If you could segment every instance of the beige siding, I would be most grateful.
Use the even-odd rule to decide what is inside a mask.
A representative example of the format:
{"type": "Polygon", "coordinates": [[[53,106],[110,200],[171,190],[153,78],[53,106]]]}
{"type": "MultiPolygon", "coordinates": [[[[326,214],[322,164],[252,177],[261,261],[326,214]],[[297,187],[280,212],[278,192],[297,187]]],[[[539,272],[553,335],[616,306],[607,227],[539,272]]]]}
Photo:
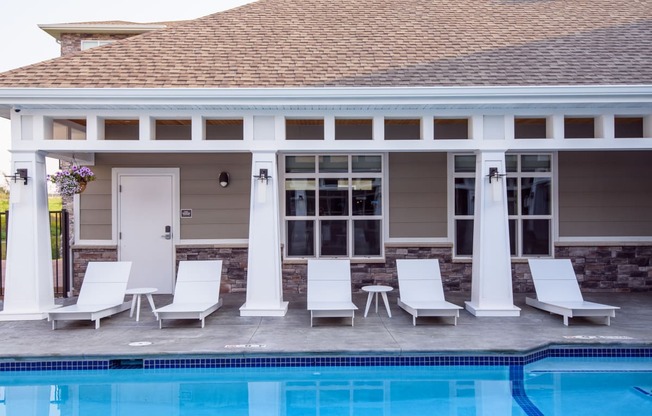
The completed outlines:
{"type": "Polygon", "coordinates": [[[559,154],[559,237],[631,237],[652,236],[652,169],[652,152],[640,151],[638,152],[564,152],[559,154]]]}
{"type": "Polygon", "coordinates": [[[81,239],[102,240],[111,240],[111,176],[112,168],[121,167],[178,167],[180,171],[180,205],[182,209],[192,209],[193,217],[181,219],[181,230],[180,235],[182,239],[248,239],[249,207],[251,167],[251,158],[250,154],[116,154],[97,154],[96,165],[93,169],[98,179],[90,184],[80,198],[80,235],[81,239]],[[226,188],[220,188],[218,181],[219,173],[226,170],[230,175],[230,185],[226,188]]]}
{"type": "Polygon", "coordinates": [[[447,234],[447,158],[445,153],[392,153],[389,157],[389,232],[390,238],[445,238],[447,234]]]}

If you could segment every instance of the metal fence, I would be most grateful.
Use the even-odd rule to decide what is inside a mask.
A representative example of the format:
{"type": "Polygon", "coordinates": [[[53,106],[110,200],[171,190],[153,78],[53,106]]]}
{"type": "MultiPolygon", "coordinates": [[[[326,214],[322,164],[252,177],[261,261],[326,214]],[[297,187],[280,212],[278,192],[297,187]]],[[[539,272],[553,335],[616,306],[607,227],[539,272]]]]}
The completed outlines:
{"type": "MultiPolygon", "coordinates": [[[[52,257],[54,297],[68,297],[70,290],[70,267],[69,224],[69,214],[66,209],[59,211],[50,211],[50,236],[52,248],[52,257]]],[[[2,262],[2,267],[0,267],[0,296],[4,296],[6,269],[6,258],[7,238],[8,222],[10,218],[9,211],[0,212],[0,251],[2,262]]]]}

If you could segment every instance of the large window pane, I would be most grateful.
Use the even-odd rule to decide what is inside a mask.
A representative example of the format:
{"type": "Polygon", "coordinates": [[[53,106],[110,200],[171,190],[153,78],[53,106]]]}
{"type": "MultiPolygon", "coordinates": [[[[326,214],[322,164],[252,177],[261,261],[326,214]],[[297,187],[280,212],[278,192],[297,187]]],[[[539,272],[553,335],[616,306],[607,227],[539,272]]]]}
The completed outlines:
{"type": "Polygon", "coordinates": [[[348,215],[348,191],[349,181],[346,179],[341,179],[335,178],[333,179],[320,179],[319,206],[319,215],[324,216],[343,216],[348,215]]]}
{"type": "Polygon", "coordinates": [[[320,254],[323,256],[347,256],[347,220],[324,220],[320,222],[321,239],[320,254]]]}
{"type": "Polygon", "coordinates": [[[516,155],[507,155],[505,156],[506,166],[507,172],[517,172],[518,168],[518,156],[516,155]]]}
{"type": "Polygon", "coordinates": [[[286,194],[286,216],[315,216],[315,179],[288,179],[285,184],[286,194]]]}
{"type": "Polygon", "coordinates": [[[544,219],[540,220],[522,220],[523,246],[523,255],[550,255],[550,220],[544,219]]]}
{"type": "Polygon", "coordinates": [[[287,233],[288,249],[287,247],[288,256],[298,256],[303,257],[310,256],[314,256],[314,221],[306,221],[299,220],[295,221],[288,221],[287,224],[288,229],[287,233]]]}
{"type": "Polygon", "coordinates": [[[521,162],[522,166],[520,167],[522,172],[551,172],[551,155],[522,155],[521,162]]]}
{"type": "Polygon", "coordinates": [[[455,220],[456,234],[456,255],[460,256],[467,256],[473,254],[473,220],[455,220]]]}
{"type": "Polygon", "coordinates": [[[315,173],[315,156],[286,156],[286,173],[315,173]]]}
{"type": "Polygon", "coordinates": [[[319,156],[319,172],[324,173],[344,173],[348,172],[348,156],[319,156]]]}
{"type": "Polygon", "coordinates": [[[377,220],[356,220],[354,223],[354,256],[379,256],[381,253],[381,221],[377,220]]]}
{"type": "Polygon", "coordinates": [[[521,178],[521,185],[522,209],[522,215],[551,215],[551,198],[550,191],[551,185],[550,178],[521,178]]]}
{"type": "Polygon", "coordinates": [[[354,179],[352,182],[352,197],[353,201],[352,210],[352,215],[382,215],[381,186],[381,178],[370,178],[368,179],[354,179]]]}
{"type": "Polygon", "coordinates": [[[352,172],[381,172],[382,168],[382,161],[381,156],[352,156],[352,172]]]}
{"type": "Polygon", "coordinates": [[[518,213],[517,209],[518,205],[518,200],[517,179],[515,178],[506,178],[507,194],[507,199],[508,215],[517,215],[518,213]]]}
{"type": "Polygon", "coordinates": [[[455,215],[474,215],[475,182],[475,178],[455,178],[455,215]]]}
{"type": "Polygon", "coordinates": [[[475,171],[476,159],[475,155],[456,155],[454,158],[454,168],[456,173],[474,173],[475,171]]]}

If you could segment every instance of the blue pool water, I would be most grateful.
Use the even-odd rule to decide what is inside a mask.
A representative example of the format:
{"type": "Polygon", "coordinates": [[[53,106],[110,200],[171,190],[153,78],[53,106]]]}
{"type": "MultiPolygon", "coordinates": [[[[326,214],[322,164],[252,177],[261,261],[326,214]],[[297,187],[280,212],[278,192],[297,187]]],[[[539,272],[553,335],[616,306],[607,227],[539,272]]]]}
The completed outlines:
{"type": "Polygon", "coordinates": [[[291,366],[260,367],[261,363],[253,360],[234,368],[165,368],[184,367],[184,360],[168,360],[154,369],[137,360],[133,368],[110,369],[116,363],[107,360],[108,365],[70,366],[74,368],[100,368],[79,370],[60,370],[61,364],[33,365],[19,363],[9,371],[0,365],[0,416],[89,415],[247,415],[293,416],[298,415],[375,415],[394,416],[453,415],[652,415],[652,357],[640,358],[571,358],[548,357],[524,360],[520,357],[509,357],[507,365],[471,365],[467,363],[484,360],[454,358],[465,365],[362,365],[357,361],[352,365],[317,366],[301,363],[291,366]]]}

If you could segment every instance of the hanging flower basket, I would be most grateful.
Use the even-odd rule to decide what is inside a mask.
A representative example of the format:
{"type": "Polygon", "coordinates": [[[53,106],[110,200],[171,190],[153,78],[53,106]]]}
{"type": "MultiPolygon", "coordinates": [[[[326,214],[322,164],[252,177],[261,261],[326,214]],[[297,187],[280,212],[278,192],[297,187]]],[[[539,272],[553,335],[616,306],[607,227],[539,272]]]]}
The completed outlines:
{"type": "Polygon", "coordinates": [[[96,179],[94,174],[91,169],[85,166],[81,167],[75,166],[71,166],[70,168],[64,169],[54,174],[48,176],[50,181],[56,185],[58,193],[63,196],[70,196],[81,193],[86,189],[87,183],[96,179]]]}

